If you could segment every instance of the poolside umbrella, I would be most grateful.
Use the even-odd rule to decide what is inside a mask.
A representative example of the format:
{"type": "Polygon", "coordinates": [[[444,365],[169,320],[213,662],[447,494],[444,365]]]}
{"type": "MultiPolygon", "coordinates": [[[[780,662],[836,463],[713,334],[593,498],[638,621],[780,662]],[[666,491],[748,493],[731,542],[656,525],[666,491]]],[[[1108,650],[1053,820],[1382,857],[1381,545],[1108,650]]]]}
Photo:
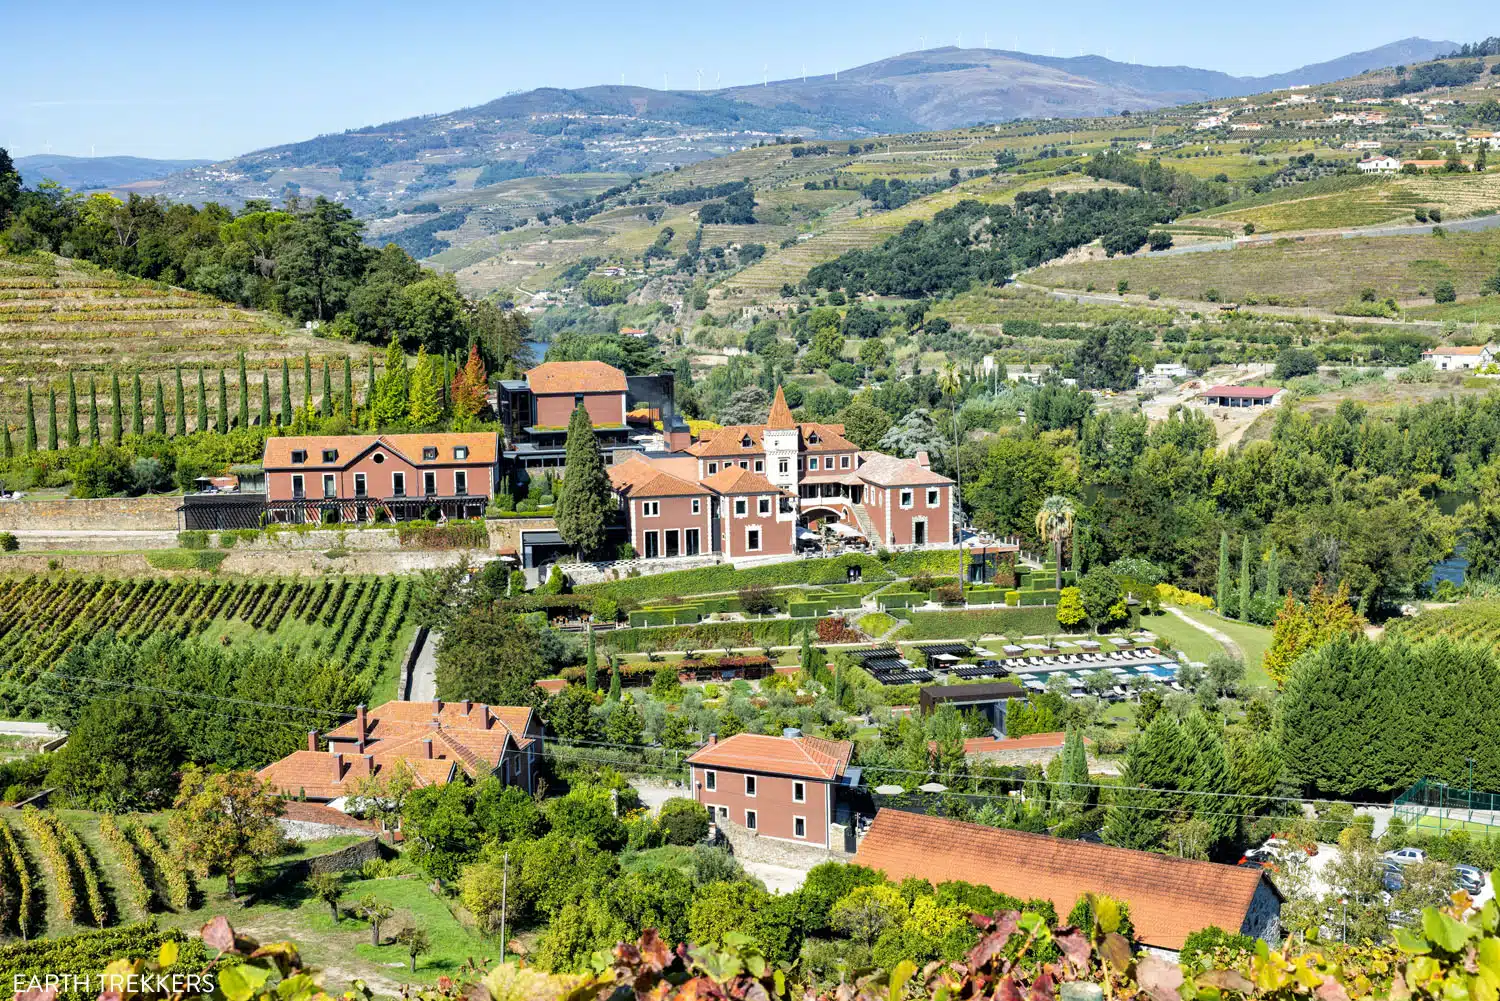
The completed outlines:
{"type": "Polygon", "coordinates": [[[947,791],[947,787],[941,783],[937,782],[930,782],[922,784],[918,787],[920,791],[931,793],[941,793],[947,791]]]}
{"type": "Polygon", "coordinates": [[[880,795],[890,796],[903,794],[905,791],[902,786],[891,784],[886,784],[875,787],[874,792],[880,795]]]}

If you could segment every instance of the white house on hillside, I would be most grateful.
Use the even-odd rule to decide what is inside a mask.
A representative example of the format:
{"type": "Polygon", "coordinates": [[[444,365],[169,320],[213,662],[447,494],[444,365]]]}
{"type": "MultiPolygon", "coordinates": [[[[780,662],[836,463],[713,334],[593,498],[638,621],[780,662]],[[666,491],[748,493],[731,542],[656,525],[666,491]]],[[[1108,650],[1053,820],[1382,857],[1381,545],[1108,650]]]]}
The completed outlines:
{"type": "Polygon", "coordinates": [[[1400,170],[1402,163],[1400,159],[1388,156],[1378,156],[1364,159],[1358,162],[1357,166],[1363,173],[1394,173],[1400,170]]]}
{"type": "Polygon", "coordinates": [[[1448,346],[1444,345],[1423,352],[1423,359],[1431,362],[1437,371],[1476,370],[1496,362],[1499,356],[1494,345],[1461,346],[1448,346]]]}

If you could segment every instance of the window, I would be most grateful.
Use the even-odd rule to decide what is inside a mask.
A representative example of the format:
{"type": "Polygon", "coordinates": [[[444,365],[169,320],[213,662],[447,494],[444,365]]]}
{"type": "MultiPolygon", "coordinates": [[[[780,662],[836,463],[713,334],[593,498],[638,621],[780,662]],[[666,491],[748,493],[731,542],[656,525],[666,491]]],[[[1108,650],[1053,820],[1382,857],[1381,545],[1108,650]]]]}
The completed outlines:
{"type": "Polygon", "coordinates": [[[845,469],[850,468],[850,458],[847,454],[840,457],[840,468],[845,469]]]}
{"type": "Polygon", "coordinates": [[[747,551],[759,551],[761,547],[761,533],[759,529],[747,529],[747,551]]]}
{"type": "Polygon", "coordinates": [[[575,393],[574,398],[574,410],[581,406],[585,406],[585,398],[583,394],[579,393],[575,393]]]}
{"type": "Polygon", "coordinates": [[[306,450],[293,450],[291,453],[291,462],[295,464],[301,464],[306,462],[307,454],[306,450]]]}
{"type": "Polygon", "coordinates": [[[748,830],[757,830],[757,812],[754,810],[745,810],[745,825],[748,830]]]}
{"type": "Polygon", "coordinates": [[[769,515],[771,512],[771,503],[770,498],[763,497],[758,499],[758,513],[761,515],[769,515]]]}
{"type": "Polygon", "coordinates": [[[697,515],[701,514],[701,499],[695,497],[691,502],[691,512],[693,515],[697,515]]]}
{"type": "Polygon", "coordinates": [[[367,496],[367,481],[366,474],[362,473],[354,473],[354,492],[356,497],[363,497],[367,496]]]}
{"type": "Polygon", "coordinates": [[[437,494],[436,483],[436,473],[432,471],[424,471],[423,476],[424,495],[429,496],[433,496],[437,494]]]}
{"type": "Polygon", "coordinates": [[[646,558],[657,558],[660,554],[660,541],[658,532],[652,531],[643,534],[644,548],[644,554],[646,558]]]}
{"type": "Polygon", "coordinates": [[[728,820],[728,808],[725,806],[717,806],[718,818],[721,820],[728,820]]]}
{"type": "Polygon", "coordinates": [[[705,789],[709,791],[716,791],[716,771],[706,770],[704,776],[705,789]]]}
{"type": "Polygon", "coordinates": [[[806,801],[805,792],[805,783],[798,781],[793,783],[793,801],[800,803],[806,801]]]}
{"type": "Polygon", "coordinates": [[[798,816],[793,818],[794,822],[793,827],[793,837],[800,839],[806,838],[806,818],[798,816]]]}
{"type": "Polygon", "coordinates": [[[749,466],[748,461],[742,460],[738,464],[742,470],[748,470],[749,466]]]}
{"type": "Polygon", "coordinates": [[[808,461],[808,466],[809,470],[815,470],[819,469],[819,457],[811,457],[808,461]]]}
{"type": "Polygon", "coordinates": [[[334,474],[324,474],[323,479],[323,494],[324,498],[333,498],[337,497],[336,478],[334,474]]]}
{"type": "Polygon", "coordinates": [[[748,510],[747,505],[747,500],[744,498],[736,498],[734,502],[734,512],[737,517],[742,517],[746,515],[748,510]]]}
{"type": "Polygon", "coordinates": [[[755,472],[760,473],[764,472],[764,460],[755,460],[754,467],[755,472]]]}
{"type": "Polygon", "coordinates": [[[819,435],[815,432],[812,432],[808,437],[808,443],[812,445],[816,445],[820,443],[821,439],[819,435]]]}
{"type": "Polygon", "coordinates": [[[376,451],[372,457],[372,461],[376,464],[383,464],[385,460],[385,456],[383,453],[376,451]]]}
{"type": "Polygon", "coordinates": [[[660,501],[642,501],[642,515],[646,517],[652,517],[659,516],[660,512],[660,501]]]}
{"type": "Polygon", "coordinates": [[[422,450],[422,457],[424,461],[435,461],[438,457],[438,450],[436,446],[424,446],[422,450]]]}
{"type": "Polygon", "coordinates": [[[904,489],[900,491],[899,507],[904,508],[911,508],[914,504],[914,492],[909,489],[904,489]]]}
{"type": "Polygon", "coordinates": [[[753,447],[753,439],[748,435],[743,436],[740,444],[742,448],[746,448],[753,447]]]}
{"type": "Polygon", "coordinates": [[[926,505],[929,507],[937,507],[939,504],[940,491],[936,488],[929,488],[926,492],[926,505]]]}
{"type": "Polygon", "coordinates": [[[455,446],[453,450],[453,456],[455,460],[463,460],[469,458],[469,448],[466,446],[455,446]]]}
{"type": "Polygon", "coordinates": [[[325,463],[331,463],[337,461],[338,455],[338,451],[335,449],[324,449],[322,452],[322,461],[325,463]]]}
{"type": "Polygon", "coordinates": [[[714,475],[718,470],[718,462],[709,462],[707,465],[707,471],[708,475],[714,475]]]}
{"type": "Polygon", "coordinates": [[[680,552],[679,544],[680,534],[679,530],[665,530],[665,554],[668,558],[679,556],[680,552]]]}
{"type": "Polygon", "coordinates": [[[778,465],[778,470],[780,474],[787,474],[789,471],[789,461],[787,457],[780,457],[778,465]]]}
{"type": "Polygon", "coordinates": [[[686,529],[684,541],[684,553],[689,556],[698,555],[700,551],[700,529],[686,529]]]}
{"type": "Polygon", "coordinates": [[[467,485],[467,471],[463,470],[456,470],[454,476],[454,490],[456,495],[461,496],[468,494],[467,485]]]}
{"type": "Polygon", "coordinates": [[[297,474],[292,476],[292,496],[299,499],[305,497],[304,480],[303,475],[297,474]]]}
{"type": "Polygon", "coordinates": [[[757,793],[757,777],[754,775],[745,775],[745,795],[748,797],[754,797],[757,793]]]}
{"type": "Polygon", "coordinates": [[[396,497],[404,497],[406,492],[404,472],[393,472],[392,481],[392,495],[396,497]]]}

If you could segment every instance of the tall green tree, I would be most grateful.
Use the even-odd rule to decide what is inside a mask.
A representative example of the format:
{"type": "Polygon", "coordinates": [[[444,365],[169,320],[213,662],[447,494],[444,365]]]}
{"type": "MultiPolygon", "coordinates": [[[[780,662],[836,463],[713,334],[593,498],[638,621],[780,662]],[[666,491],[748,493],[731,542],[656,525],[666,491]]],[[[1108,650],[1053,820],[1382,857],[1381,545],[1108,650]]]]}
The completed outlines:
{"type": "Polygon", "coordinates": [[[217,417],[216,427],[219,433],[227,433],[229,429],[229,420],[227,382],[225,370],[221,367],[218,372],[218,384],[217,417]]]}
{"type": "Polygon", "coordinates": [[[304,401],[303,406],[310,411],[313,409],[314,398],[313,393],[312,370],[309,353],[304,352],[304,401]]]}
{"type": "Polygon", "coordinates": [[[1222,727],[1201,711],[1194,711],[1183,726],[1184,735],[1192,747],[1192,769],[1185,783],[1194,794],[1184,803],[1195,819],[1201,822],[1206,832],[1206,842],[1210,852],[1235,834],[1238,823],[1235,814],[1239,805],[1229,794],[1235,791],[1235,784],[1222,734],[1222,727]]]}
{"type": "Polygon", "coordinates": [[[607,518],[610,510],[611,482],[605,469],[602,454],[587,409],[580,403],[571,414],[566,442],[565,472],[556,505],[556,520],[559,533],[566,542],[576,548],[581,556],[598,551],[604,543],[607,518]]]}
{"type": "Polygon", "coordinates": [[[132,383],[132,401],[131,424],[132,434],[139,437],[144,435],[144,418],[143,395],[140,373],[138,371],[133,374],[132,383]]]}
{"type": "Polygon", "coordinates": [[[428,354],[425,347],[421,345],[411,375],[408,394],[409,398],[406,418],[413,428],[428,428],[436,426],[442,419],[442,408],[440,390],[441,377],[438,370],[440,360],[428,354]]]}
{"type": "Polygon", "coordinates": [[[597,657],[595,635],[591,626],[586,632],[585,667],[585,683],[587,691],[591,693],[596,692],[598,687],[597,668],[597,657]]]}
{"type": "Polygon", "coordinates": [[[25,452],[30,455],[38,450],[38,437],[34,407],[34,402],[32,386],[28,383],[26,388],[25,399],[25,452]]]}
{"type": "Polygon", "coordinates": [[[91,373],[89,380],[89,429],[88,436],[90,446],[97,447],[101,442],[101,433],[100,420],[97,396],[97,387],[95,379],[91,373]]]}
{"type": "Polygon", "coordinates": [[[410,377],[404,352],[398,339],[393,336],[388,344],[384,368],[375,386],[371,420],[378,429],[402,422],[406,418],[409,406],[408,394],[410,377]]]}
{"type": "Polygon", "coordinates": [[[343,389],[342,412],[346,422],[352,422],[353,418],[354,398],[352,376],[352,362],[349,356],[345,355],[343,361],[343,389]]]}
{"type": "Polygon", "coordinates": [[[156,434],[165,436],[167,431],[165,393],[161,378],[158,374],[156,378],[154,401],[154,430],[156,434]]]}
{"type": "Polygon", "coordinates": [[[11,436],[11,429],[7,418],[3,416],[5,412],[3,401],[3,397],[0,397],[0,458],[9,459],[14,458],[14,446],[11,436]]]}
{"type": "Polygon", "coordinates": [[[55,388],[49,385],[48,390],[48,412],[47,447],[48,451],[57,451],[59,444],[56,392],[55,388]]]}
{"type": "Polygon", "coordinates": [[[282,360],[281,383],[280,420],[282,426],[289,426],[292,422],[292,414],[293,410],[288,360],[284,356],[282,360]]]}
{"type": "Polygon", "coordinates": [[[174,434],[179,437],[185,436],[187,432],[187,410],[181,364],[177,364],[175,368],[174,379],[174,434]]]}
{"type": "Polygon", "coordinates": [[[1215,604],[1220,613],[1224,614],[1231,585],[1228,531],[1221,531],[1220,536],[1218,570],[1216,580],[1215,604]]]}
{"type": "Polygon", "coordinates": [[[322,366],[322,397],[320,413],[325,418],[333,416],[334,410],[334,404],[330,371],[328,361],[325,356],[322,366]]]}
{"type": "Polygon", "coordinates": [[[248,378],[245,352],[241,350],[238,354],[238,426],[242,428],[249,427],[250,421],[248,378]]]}
{"type": "Polygon", "coordinates": [[[1115,787],[1102,833],[1105,841],[1112,845],[1140,850],[1156,850],[1161,846],[1167,822],[1182,806],[1176,791],[1191,771],[1191,750],[1175,717],[1168,713],[1158,713],[1151,723],[1132,743],[1120,783],[1115,787]]]}
{"type": "Polygon", "coordinates": [[[1067,730],[1062,750],[1060,754],[1059,782],[1057,799],[1064,815],[1075,815],[1087,809],[1096,791],[1090,782],[1086,750],[1081,734],[1075,726],[1067,730]]]}
{"type": "Polygon", "coordinates": [[[199,366],[197,373],[197,402],[196,431],[205,432],[209,430],[209,422],[206,385],[203,368],[199,366]]]}
{"type": "Polygon", "coordinates": [[[1273,599],[1281,599],[1280,567],[1277,549],[1273,541],[1270,547],[1267,558],[1266,575],[1266,591],[1273,599]]]}
{"type": "Polygon", "coordinates": [[[125,414],[118,370],[114,370],[111,374],[111,443],[118,446],[123,439],[125,414]]]}
{"type": "Polygon", "coordinates": [[[611,671],[611,677],[608,695],[609,701],[617,703],[621,700],[621,681],[618,664],[611,661],[610,665],[611,671]]]}
{"type": "Polygon", "coordinates": [[[80,432],[77,389],[74,374],[70,369],[68,374],[67,395],[67,436],[66,440],[69,447],[77,447],[80,443],[80,432]]]}
{"type": "Polygon", "coordinates": [[[368,365],[366,390],[364,401],[364,408],[368,411],[373,408],[377,384],[375,358],[373,353],[367,356],[368,365]]]}
{"type": "Polygon", "coordinates": [[[260,384],[260,423],[262,427],[270,428],[271,424],[271,417],[272,409],[270,388],[269,384],[270,378],[262,368],[260,384]]]}
{"type": "Polygon", "coordinates": [[[1242,548],[1241,561],[1238,618],[1243,621],[1248,621],[1250,604],[1253,593],[1253,554],[1250,537],[1248,533],[1242,537],[1242,548]]]}
{"type": "Polygon", "coordinates": [[[1073,534],[1076,513],[1072,500],[1059,494],[1047,497],[1035,516],[1035,528],[1042,544],[1052,543],[1055,577],[1055,588],[1061,589],[1062,555],[1062,542],[1073,534]]]}

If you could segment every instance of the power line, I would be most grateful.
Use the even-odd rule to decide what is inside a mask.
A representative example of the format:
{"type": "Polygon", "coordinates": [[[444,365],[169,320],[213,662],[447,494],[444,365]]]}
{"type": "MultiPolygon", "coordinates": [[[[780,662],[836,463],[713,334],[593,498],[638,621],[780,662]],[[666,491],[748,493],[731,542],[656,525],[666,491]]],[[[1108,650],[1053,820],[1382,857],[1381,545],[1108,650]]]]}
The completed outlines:
{"type": "Polygon", "coordinates": [[[77,681],[109,686],[130,688],[143,691],[254,706],[287,711],[325,715],[343,719],[351,714],[311,707],[288,705],[234,697],[216,695],[204,692],[194,692],[178,689],[172,689],[98,677],[93,675],[65,675],[51,673],[40,676],[56,682],[77,681]]]}
{"type": "MultiPolygon", "coordinates": [[[[295,727],[302,731],[302,724],[288,721],[223,713],[195,706],[174,707],[185,712],[191,712],[226,719],[235,720],[269,726],[295,727]]],[[[94,696],[94,700],[113,704],[134,705],[146,708],[161,709],[160,703],[145,702],[114,696],[94,696]]],[[[78,694],[50,687],[39,681],[35,681],[32,685],[45,691],[61,695],[78,694]]]]}

